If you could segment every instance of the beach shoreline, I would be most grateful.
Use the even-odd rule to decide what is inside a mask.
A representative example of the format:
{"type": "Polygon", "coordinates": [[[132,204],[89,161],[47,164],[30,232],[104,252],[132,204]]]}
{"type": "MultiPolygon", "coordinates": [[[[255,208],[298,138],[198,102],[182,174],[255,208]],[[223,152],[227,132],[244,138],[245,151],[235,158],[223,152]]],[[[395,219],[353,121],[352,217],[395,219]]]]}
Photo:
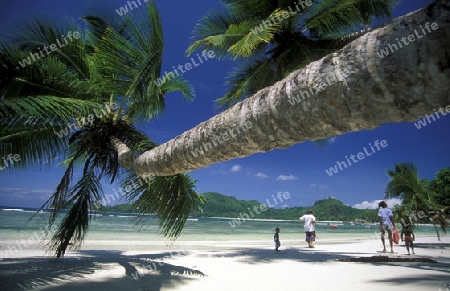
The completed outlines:
{"type": "Polygon", "coordinates": [[[381,253],[381,242],[375,238],[368,240],[366,236],[319,240],[314,249],[309,249],[303,240],[282,240],[281,252],[275,252],[271,241],[248,240],[216,241],[212,240],[178,241],[168,246],[165,241],[136,241],[132,244],[128,241],[112,241],[108,246],[105,240],[87,240],[78,251],[68,252],[64,258],[55,262],[51,256],[46,256],[42,246],[21,251],[19,256],[12,258],[5,258],[0,264],[1,290],[83,290],[87,288],[94,290],[162,290],[272,290],[278,288],[289,290],[297,290],[301,286],[311,290],[378,290],[389,287],[394,287],[398,290],[445,290],[445,285],[450,283],[450,236],[442,236],[440,243],[436,236],[418,237],[416,241],[416,255],[407,256],[405,247],[402,243],[394,246],[395,254],[381,253]],[[411,262],[359,263],[336,261],[339,259],[369,256],[387,256],[391,258],[431,258],[439,263],[411,262]]]}

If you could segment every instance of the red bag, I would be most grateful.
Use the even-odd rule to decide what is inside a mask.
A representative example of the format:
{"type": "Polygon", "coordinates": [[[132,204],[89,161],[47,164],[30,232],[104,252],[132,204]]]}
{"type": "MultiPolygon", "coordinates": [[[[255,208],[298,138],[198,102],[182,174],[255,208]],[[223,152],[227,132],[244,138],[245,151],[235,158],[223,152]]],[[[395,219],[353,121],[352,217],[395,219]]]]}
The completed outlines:
{"type": "Polygon", "coordinates": [[[392,236],[393,240],[393,241],[395,244],[399,244],[400,239],[399,234],[396,228],[393,232],[392,236]]]}

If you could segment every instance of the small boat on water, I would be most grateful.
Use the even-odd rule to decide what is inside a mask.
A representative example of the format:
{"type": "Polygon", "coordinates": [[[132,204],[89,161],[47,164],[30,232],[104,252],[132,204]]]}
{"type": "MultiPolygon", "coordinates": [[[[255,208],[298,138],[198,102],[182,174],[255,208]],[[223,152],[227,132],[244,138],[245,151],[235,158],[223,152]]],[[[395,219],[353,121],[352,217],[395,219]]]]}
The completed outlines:
{"type": "Polygon", "coordinates": [[[335,229],[338,228],[338,225],[334,224],[331,224],[329,225],[331,229],[335,229]]]}

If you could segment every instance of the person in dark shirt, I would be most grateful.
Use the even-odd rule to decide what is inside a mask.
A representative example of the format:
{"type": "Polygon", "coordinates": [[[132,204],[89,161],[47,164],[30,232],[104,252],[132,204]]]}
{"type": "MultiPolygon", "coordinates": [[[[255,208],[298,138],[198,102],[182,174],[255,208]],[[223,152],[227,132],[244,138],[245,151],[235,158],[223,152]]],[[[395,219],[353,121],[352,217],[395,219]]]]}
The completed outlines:
{"type": "Polygon", "coordinates": [[[279,239],[279,235],[280,229],[277,227],[276,226],[274,237],[275,247],[275,251],[279,251],[278,249],[280,246],[281,245],[279,239]]]}

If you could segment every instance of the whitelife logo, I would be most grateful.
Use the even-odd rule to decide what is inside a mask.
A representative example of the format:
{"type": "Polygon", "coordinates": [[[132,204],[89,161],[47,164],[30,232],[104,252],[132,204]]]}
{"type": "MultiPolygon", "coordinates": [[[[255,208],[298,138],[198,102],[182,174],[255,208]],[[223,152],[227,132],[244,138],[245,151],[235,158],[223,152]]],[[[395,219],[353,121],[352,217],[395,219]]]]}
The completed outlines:
{"type": "Polygon", "coordinates": [[[0,171],[3,170],[8,167],[13,165],[15,163],[13,162],[18,162],[22,159],[21,158],[19,154],[10,154],[5,158],[6,157],[2,157],[3,161],[3,166],[0,166],[0,171]],[[8,162],[9,160],[9,164],[8,162]]]}
{"type": "Polygon", "coordinates": [[[258,215],[268,210],[270,207],[274,207],[280,203],[280,204],[291,197],[289,192],[278,192],[276,198],[272,194],[272,199],[274,203],[274,205],[272,205],[268,197],[266,200],[267,204],[261,204],[258,206],[254,206],[253,209],[247,208],[248,209],[251,216],[251,217],[246,213],[240,213],[240,217],[231,221],[229,221],[230,226],[233,228],[240,225],[247,220],[252,219],[256,216],[254,215],[253,211],[258,215]]]}
{"type": "Polygon", "coordinates": [[[167,81],[169,81],[181,75],[178,71],[179,69],[182,75],[183,74],[195,67],[199,66],[210,59],[211,59],[215,58],[215,54],[214,51],[209,51],[203,50],[201,56],[197,53],[197,57],[198,63],[196,62],[195,58],[190,58],[190,62],[188,62],[183,65],[179,64],[177,67],[173,66],[172,65],[173,70],[169,72],[165,71],[163,76],[154,81],[154,82],[158,87],[162,84],[163,80],[167,77],[167,81]]]}
{"type": "MultiPolygon", "coordinates": [[[[373,147],[371,143],[369,143],[370,148],[372,152],[368,151],[365,146],[363,149],[365,153],[361,152],[360,152],[355,156],[356,155],[351,154],[349,160],[348,156],[345,156],[346,159],[349,167],[352,165],[350,159],[354,162],[355,164],[359,161],[364,159],[364,158],[372,155],[377,152],[373,147]],[[359,158],[356,161],[355,157],[359,158]]],[[[331,176],[338,173],[339,169],[342,171],[342,170],[347,168],[347,165],[344,160],[343,162],[337,161],[337,163],[334,167],[330,167],[329,170],[325,170],[328,175],[331,176]],[[344,168],[342,166],[343,164],[344,168]]],[[[374,145],[377,149],[379,151],[383,148],[387,147],[388,145],[387,141],[383,139],[380,143],[377,139],[374,143],[374,145]]]]}
{"type": "MultiPolygon", "coordinates": [[[[428,114],[423,118],[414,123],[415,127],[419,130],[423,127],[427,126],[427,124],[431,124],[431,122],[437,121],[435,120],[437,119],[435,118],[440,119],[438,111],[437,113],[435,108],[434,110],[435,114],[428,115],[428,114]],[[433,120],[430,120],[430,116],[431,118],[433,120]]],[[[439,110],[443,117],[449,113],[450,113],[450,105],[445,106],[445,110],[447,113],[444,112],[444,108],[441,107],[440,106],[439,110]]]]}
{"type": "Polygon", "coordinates": [[[38,47],[38,52],[30,52],[28,57],[19,62],[19,65],[23,68],[28,65],[31,65],[31,63],[41,59],[56,51],[61,48],[65,46],[70,42],[68,41],[72,41],[81,37],[80,33],[77,31],[73,32],[69,31],[66,36],[62,35],[61,42],[58,38],[56,41],[56,44],[52,44],[48,46],[47,46],[42,47],[44,48],[38,47]],[[44,50],[46,54],[45,56],[44,54],[44,50]]]}
{"type": "Polygon", "coordinates": [[[285,11],[281,13],[281,15],[276,16],[275,19],[267,19],[263,20],[259,26],[255,26],[255,27],[251,29],[252,34],[257,34],[260,32],[264,31],[264,27],[266,29],[271,26],[279,23],[293,15],[299,13],[303,10],[312,5],[312,0],[299,0],[298,2],[294,2],[296,10],[294,11],[290,5],[288,8],[289,12],[285,11]],[[300,4],[301,8],[299,6],[300,4]]]}
{"type": "MultiPolygon", "coordinates": [[[[408,40],[407,42],[406,37],[402,37],[400,42],[398,38],[396,38],[398,46],[403,49],[402,43],[406,46],[418,39],[422,38],[427,35],[426,30],[430,33],[433,32],[429,29],[436,30],[439,28],[437,23],[435,22],[431,23],[427,22],[424,29],[421,24],[420,27],[423,34],[421,35],[417,30],[417,29],[414,30],[414,34],[410,34],[407,38],[408,40]]],[[[391,44],[389,43],[387,47],[381,51],[377,52],[377,54],[379,58],[383,58],[389,56],[390,53],[389,50],[393,53],[399,49],[396,44],[391,44]],[[395,47],[395,51],[394,50],[395,47]]]]}

